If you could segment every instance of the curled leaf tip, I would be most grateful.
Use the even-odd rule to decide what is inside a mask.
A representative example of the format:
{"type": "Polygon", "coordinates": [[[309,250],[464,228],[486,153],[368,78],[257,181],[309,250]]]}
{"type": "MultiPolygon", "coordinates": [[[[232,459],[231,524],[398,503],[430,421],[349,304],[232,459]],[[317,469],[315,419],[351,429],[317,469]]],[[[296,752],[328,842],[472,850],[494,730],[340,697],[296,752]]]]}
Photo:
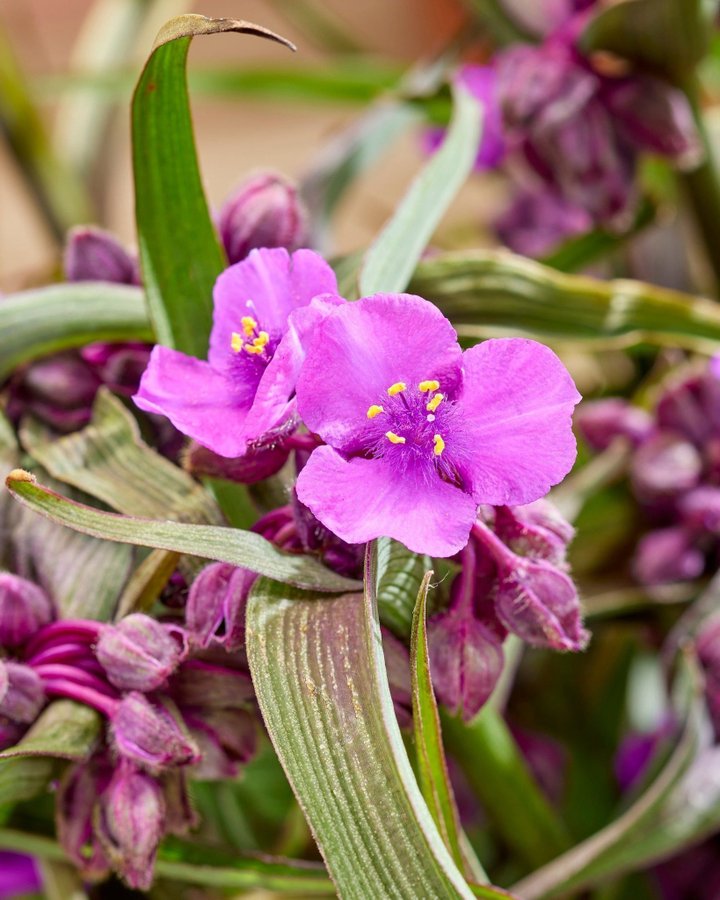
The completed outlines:
{"type": "Polygon", "coordinates": [[[25,470],[19,468],[15,468],[6,476],[6,486],[11,487],[14,482],[29,482],[33,484],[37,483],[36,477],[31,473],[25,470]]]}

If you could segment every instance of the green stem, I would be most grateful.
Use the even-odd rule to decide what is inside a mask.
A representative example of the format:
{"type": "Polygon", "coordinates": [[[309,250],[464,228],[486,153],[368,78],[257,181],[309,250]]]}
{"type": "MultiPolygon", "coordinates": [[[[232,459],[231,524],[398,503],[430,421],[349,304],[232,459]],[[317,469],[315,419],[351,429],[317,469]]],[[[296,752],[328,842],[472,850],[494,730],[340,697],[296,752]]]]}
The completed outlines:
{"type": "Polygon", "coordinates": [[[473,721],[468,724],[441,711],[443,735],[451,754],[461,767],[488,815],[508,845],[532,868],[539,866],[566,850],[572,844],[565,827],[539,788],[501,715],[487,705],[473,721]]]}
{"type": "Polygon", "coordinates": [[[720,293],[720,242],[717,237],[720,226],[720,179],[717,162],[711,141],[707,132],[699,105],[697,85],[693,80],[684,85],[684,89],[693,110],[695,121],[704,151],[703,163],[691,171],[679,173],[679,177],[683,186],[699,232],[703,242],[707,259],[714,274],[716,293],[720,293]]]}
{"type": "MultiPolygon", "coordinates": [[[[273,862],[256,859],[239,860],[236,867],[206,866],[160,859],[155,864],[155,876],[192,884],[232,889],[258,888],[285,893],[309,895],[335,895],[335,888],[325,873],[309,864],[278,860],[273,862]]],[[[51,838],[0,827],[0,848],[31,854],[42,859],[67,863],[67,857],[58,843],[51,838]]]]}

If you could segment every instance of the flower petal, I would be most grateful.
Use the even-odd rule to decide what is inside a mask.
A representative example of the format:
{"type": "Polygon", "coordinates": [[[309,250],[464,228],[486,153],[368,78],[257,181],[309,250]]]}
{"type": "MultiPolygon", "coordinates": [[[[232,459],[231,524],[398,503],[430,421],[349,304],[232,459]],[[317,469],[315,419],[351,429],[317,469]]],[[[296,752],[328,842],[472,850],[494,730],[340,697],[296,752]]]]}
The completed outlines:
{"type": "Polygon", "coordinates": [[[497,505],[519,505],[529,503],[543,496],[568,473],[575,460],[576,444],[571,428],[572,410],[581,398],[568,372],[555,354],[542,344],[526,339],[493,339],[474,347],[464,353],[465,381],[463,394],[459,402],[464,433],[461,441],[463,458],[454,459],[476,502],[497,505]]]}
{"type": "Polygon", "coordinates": [[[348,543],[363,543],[380,536],[392,537],[400,541],[412,551],[441,557],[453,555],[465,546],[476,514],[476,505],[470,496],[437,477],[427,478],[427,472],[406,470],[405,477],[399,478],[395,467],[384,459],[355,458],[347,461],[327,445],[315,450],[299,476],[296,489],[299,498],[329,530],[348,543]]]}
{"type": "Polygon", "coordinates": [[[147,368],[142,377],[138,391],[133,399],[137,406],[147,412],[165,415],[177,429],[222,456],[231,457],[241,456],[245,451],[247,443],[244,433],[244,420],[252,400],[253,386],[239,381],[233,382],[207,363],[166,347],[156,346],[153,350],[147,368]]]}
{"type": "Polygon", "coordinates": [[[313,297],[324,293],[337,294],[337,282],[333,271],[320,255],[310,250],[299,250],[291,255],[283,248],[251,250],[246,259],[226,269],[218,278],[214,290],[214,322],[210,340],[209,361],[215,368],[224,369],[233,357],[232,333],[242,331],[241,320],[243,316],[253,316],[262,329],[279,338],[285,331],[288,316],[293,309],[309,304],[313,297]]]}
{"type": "Polygon", "coordinates": [[[341,307],[321,323],[310,346],[298,381],[297,392],[299,412],[309,429],[319,434],[331,445],[344,452],[357,452],[365,448],[366,440],[367,409],[373,404],[381,404],[389,386],[399,381],[414,386],[425,380],[438,379],[444,394],[457,392],[461,379],[461,353],[453,327],[435,306],[419,297],[407,294],[377,294],[341,307]]]}

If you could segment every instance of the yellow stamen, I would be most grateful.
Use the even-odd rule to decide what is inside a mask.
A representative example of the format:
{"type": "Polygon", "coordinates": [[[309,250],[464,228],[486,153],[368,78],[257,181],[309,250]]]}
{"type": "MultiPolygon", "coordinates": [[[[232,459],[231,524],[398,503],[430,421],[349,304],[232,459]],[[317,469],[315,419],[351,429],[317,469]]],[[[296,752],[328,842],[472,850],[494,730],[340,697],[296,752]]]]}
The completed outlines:
{"type": "Polygon", "coordinates": [[[269,340],[269,334],[264,331],[260,331],[258,335],[252,342],[253,346],[261,348],[268,344],[269,340]]]}
{"type": "Polygon", "coordinates": [[[231,346],[233,351],[237,353],[242,350],[243,342],[243,336],[236,332],[233,332],[231,338],[231,346]]]}
{"type": "Polygon", "coordinates": [[[241,318],[241,323],[243,330],[244,334],[249,337],[254,333],[257,328],[257,321],[253,317],[249,316],[245,316],[241,318]]]}
{"type": "Polygon", "coordinates": [[[403,382],[396,382],[387,389],[388,395],[393,396],[406,390],[407,385],[403,382]]]}
{"type": "Polygon", "coordinates": [[[426,409],[431,412],[435,412],[440,404],[444,400],[444,395],[438,393],[430,400],[426,406],[426,409]]]}
{"type": "Polygon", "coordinates": [[[245,343],[243,348],[247,353],[256,355],[264,353],[264,348],[261,346],[254,346],[253,344],[249,344],[245,343]]]}
{"type": "Polygon", "coordinates": [[[384,408],[380,405],[371,405],[367,412],[367,418],[371,419],[375,418],[379,414],[384,412],[384,408]]]}
{"type": "Polygon", "coordinates": [[[440,456],[445,448],[445,442],[443,438],[439,434],[435,434],[433,439],[434,441],[434,456],[440,456]]]}
{"type": "Polygon", "coordinates": [[[439,390],[440,385],[439,381],[435,380],[427,380],[419,383],[418,388],[420,392],[431,392],[439,390]]]}
{"type": "Polygon", "coordinates": [[[405,444],[406,442],[405,437],[398,436],[398,435],[388,430],[385,435],[390,441],[391,443],[396,444],[405,444]]]}

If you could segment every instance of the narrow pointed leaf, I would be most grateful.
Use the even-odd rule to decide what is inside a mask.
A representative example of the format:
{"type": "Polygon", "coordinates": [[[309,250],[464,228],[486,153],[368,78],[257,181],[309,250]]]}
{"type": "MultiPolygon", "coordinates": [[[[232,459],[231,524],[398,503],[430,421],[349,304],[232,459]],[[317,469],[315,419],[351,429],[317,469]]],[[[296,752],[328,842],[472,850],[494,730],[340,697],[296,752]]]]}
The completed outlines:
{"type": "Polygon", "coordinates": [[[143,276],[151,316],[159,342],[199,357],[206,355],[212,316],[212,287],[225,262],[209,213],[199,173],[191,120],[186,80],[186,63],[190,42],[194,36],[233,32],[257,36],[293,46],[283,38],[260,26],[232,19],[212,19],[197,15],[183,15],[170,20],[161,30],[138,82],[132,102],[132,138],[137,230],[143,276]]]}
{"type": "Polygon", "coordinates": [[[247,624],[247,651],[257,697],[271,738],[316,839],[338,892],[343,898],[398,897],[468,898],[473,895],[446,849],[415,781],[395,718],[384,664],[374,591],[374,572],[367,572],[367,595],[347,594],[324,601],[263,579],[255,585],[249,602],[247,624]]]}
{"type": "Polygon", "coordinates": [[[13,370],[22,364],[59,351],[83,346],[94,341],[153,341],[153,334],[145,306],[143,293],[140,288],[102,282],[86,282],[53,285],[6,296],[0,299],[0,334],[12,336],[12,340],[0,341],[0,383],[9,376],[13,370]]]}
{"type": "Polygon", "coordinates": [[[33,476],[21,470],[14,470],[5,481],[12,495],[24,505],[57,523],[98,538],[160,549],[232,563],[271,578],[305,588],[333,592],[356,588],[357,582],[335,574],[310,557],[285,553],[256,533],[218,526],[191,524],[131,517],[102,511],[68,499],[37,483],[33,476]]]}
{"type": "Polygon", "coordinates": [[[473,874],[466,863],[462,848],[459,817],[448,773],[442,741],[439,716],[431,679],[426,625],[427,609],[427,597],[432,571],[428,571],[424,577],[419,590],[412,623],[411,659],[413,724],[419,783],[424,797],[441,835],[457,866],[470,878],[473,874]]]}
{"type": "Polygon", "coordinates": [[[448,132],[441,148],[424,167],[386,225],[367,252],[359,275],[359,288],[361,297],[380,291],[395,292],[404,290],[422,254],[453,199],[471,171],[475,160],[480,139],[482,114],[480,103],[464,88],[458,86],[453,89],[454,113],[448,132]]]}
{"type": "Polygon", "coordinates": [[[397,541],[389,538],[379,538],[374,542],[376,582],[376,591],[380,622],[400,637],[406,639],[410,637],[414,610],[425,572],[431,567],[430,557],[414,554],[397,541]]]}

